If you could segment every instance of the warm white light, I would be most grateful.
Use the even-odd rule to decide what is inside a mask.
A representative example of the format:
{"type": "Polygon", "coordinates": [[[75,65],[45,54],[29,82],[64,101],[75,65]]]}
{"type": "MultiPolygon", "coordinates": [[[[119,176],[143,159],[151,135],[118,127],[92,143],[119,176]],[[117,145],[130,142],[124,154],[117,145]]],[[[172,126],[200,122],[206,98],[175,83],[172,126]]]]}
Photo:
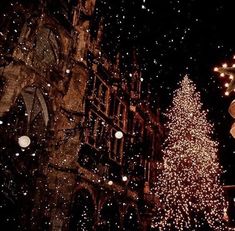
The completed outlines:
{"type": "Polygon", "coordinates": [[[226,74],[222,73],[221,72],[220,77],[224,77],[225,75],[226,74]]]}
{"type": "Polygon", "coordinates": [[[216,73],[218,71],[218,67],[215,67],[214,70],[216,73]]]}
{"type": "Polygon", "coordinates": [[[122,179],[122,181],[126,182],[128,178],[126,177],[128,176],[123,176],[122,179]]]}
{"type": "Polygon", "coordinates": [[[118,139],[122,139],[123,138],[123,134],[122,131],[118,131],[115,133],[115,137],[118,139]]]}
{"type": "Polygon", "coordinates": [[[233,64],[232,67],[235,67],[235,64],[233,64]]]}
{"type": "Polygon", "coordinates": [[[228,96],[229,94],[228,90],[227,92],[226,90],[225,95],[228,96]]]}
{"type": "Polygon", "coordinates": [[[225,68],[227,67],[227,63],[225,63],[221,66],[225,68]]]}
{"type": "Polygon", "coordinates": [[[213,126],[207,121],[206,116],[207,112],[202,110],[202,105],[199,94],[197,94],[195,85],[186,75],[178,88],[174,93],[173,104],[168,110],[166,114],[168,118],[166,144],[163,149],[164,167],[160,177],[155,180],[155,193],[161,198],[161,202],[164,206],[164,211],[159,211],[158,219],[154,225],[160,230],[172,230],[172,226],[177,230],[197,230],[205,227],[205,223],[209,225],[211,230],[222,231],[226,229],[222,220],[223,210],[227,205],[223,197],[223,189],[220,182],[220,167],[215,157],[218,152],[218,144],[211,136],[213,133],[213,126]],[[199,215],[203,211],[203,219],[198,216],[191,217],[192,211],[199,215]]]}
{"type": "Polygon", "coordinates": [[[111,181],[108,181],[108,185],[111,185],[109,186],[113,185],[113,181],[109,180],[111,181]]]}
{"type": "Polygon", "coordinates": [[[25,148],[29,146],[31,142],[30,138],[27,136],[22,136],[18,138],[18,143],[20,147],[25,148]]]}
{"type": "Polygon", "coordinates": [[[233,75],[230,75],[229,78],[230,79],[232,80],[233,79],[233,75]]]}
{"type": "Polygon", "coordinates": [[[225,83],[225,87],[228,87],[230,85],[227,83],[225,83]]]}

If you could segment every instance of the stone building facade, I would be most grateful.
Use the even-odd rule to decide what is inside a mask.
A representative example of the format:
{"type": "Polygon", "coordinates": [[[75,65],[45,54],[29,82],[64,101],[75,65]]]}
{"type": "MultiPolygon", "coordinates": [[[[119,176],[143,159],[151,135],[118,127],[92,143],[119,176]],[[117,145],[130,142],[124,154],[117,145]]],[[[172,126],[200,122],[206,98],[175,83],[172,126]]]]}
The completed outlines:
{"type": "Polygon", "coordinates": [[[115,62],[111,62],[101,51],[100,46],[103,31],[102,20],[95,36],[90,29],[96,4],[95,0],[60,1],[44,0],[31,1],[23,0],[13,4],[8,1],[3,1],[1,11],[0,32],[0,108],[1,154],[0,158],[1,188],[0,196],[1,202],[0,211],[2,227],[6,226],[10,230],[124,230],[150,230],[151,220],[159,203],[158,199],[152,192],[161,165],[159,161],[161,157],[160,148],[163,132],[158,113],[152,111],[147,97],[142,97],[141,74],[136,57],[133,51],[131,68],[124,72],[120,71],[118,54],[115,62]],[[18,143],[21,136],[30,138],[30,146],[24,147],[18,143]]]}

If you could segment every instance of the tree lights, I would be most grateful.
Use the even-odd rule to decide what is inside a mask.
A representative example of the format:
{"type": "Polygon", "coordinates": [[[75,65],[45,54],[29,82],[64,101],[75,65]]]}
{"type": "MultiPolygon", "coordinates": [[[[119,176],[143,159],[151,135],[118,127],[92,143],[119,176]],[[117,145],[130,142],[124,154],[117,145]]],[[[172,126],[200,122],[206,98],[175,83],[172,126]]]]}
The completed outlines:
{"type": "Polygon", "coordinates": [[[220,168],[218,164],[216,155],[217,151],[217,143],[211,140],[210,136],[212,133],[212,127],[207,121],[205,111],[202,111],[202,105],[200,102],[200,96],[191,80],[185,76],[178,90],[176,90],[173,101],[173,106],[168,110],[167,115],[169,121],[167,125],[169,133],[165,143],[164,154],[164,170],[159,180],[158,180],[156,189],[162,201],[163,208],[160,212],[160,217],[155,222],[155,226],[162,230],[225,230],[223,222],[224,208],[226,205],[223,195],[223,191],[219,181],[220,173],[220,168]]]}

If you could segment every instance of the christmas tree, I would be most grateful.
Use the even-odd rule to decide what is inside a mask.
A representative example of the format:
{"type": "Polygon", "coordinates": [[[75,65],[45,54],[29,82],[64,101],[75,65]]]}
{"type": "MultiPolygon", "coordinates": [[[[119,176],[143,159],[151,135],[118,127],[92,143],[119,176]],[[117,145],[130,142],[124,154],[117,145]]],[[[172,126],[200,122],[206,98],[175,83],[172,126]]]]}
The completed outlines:
{"type": "Polygon", "coordinates": [[[162,202],[162,207],[158,220],[154,225],[161,230],[218,230],[225,230],[223,219],[223,210],[226,205],[223,195],[223,190],[220,184],[220,167],[217,161],[217,143],[211,139],[212,131],[212,125],[207,121],[206,112],[202,110],[202,105],[200,101],[200,95],[196,90],[195,85],[186,75],[180,84],[180,88],[174,92],[173,105],[166,112],[168,120],[167,126],[168,132],[168,136],[165,143],[164,152],[164,170],[157,184],[157,190],[162,202]]]}

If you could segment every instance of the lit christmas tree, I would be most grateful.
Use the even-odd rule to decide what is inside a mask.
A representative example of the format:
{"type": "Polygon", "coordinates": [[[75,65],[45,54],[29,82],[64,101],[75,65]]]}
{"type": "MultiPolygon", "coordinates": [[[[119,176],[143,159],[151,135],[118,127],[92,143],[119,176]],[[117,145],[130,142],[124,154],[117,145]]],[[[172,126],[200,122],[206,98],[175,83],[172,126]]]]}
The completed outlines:
{"type": "Polygon", "coordinates": [[[217,143],[211,139],[210,135],[213,133],[212,126],[208,122],[206,118],[206,112],[202,110],[202,105],[200,102],[200,95],[196,90],[195,85],[186,75],[180,85],[179,89],[175,91],[172,107],[167,112],[168,122],[167,126],[169,134],[165,143],[164,154],[164,169],[157,185],[158,193],[162,201],[163,208],[161,209],[159,220],[155,222],[155,226],[162,230],[191,230],[226,230],[223,220],[223,209],[227,206],[223,197],[223,190],[220,184],[220,167],[217,161],[217,143]]]}

